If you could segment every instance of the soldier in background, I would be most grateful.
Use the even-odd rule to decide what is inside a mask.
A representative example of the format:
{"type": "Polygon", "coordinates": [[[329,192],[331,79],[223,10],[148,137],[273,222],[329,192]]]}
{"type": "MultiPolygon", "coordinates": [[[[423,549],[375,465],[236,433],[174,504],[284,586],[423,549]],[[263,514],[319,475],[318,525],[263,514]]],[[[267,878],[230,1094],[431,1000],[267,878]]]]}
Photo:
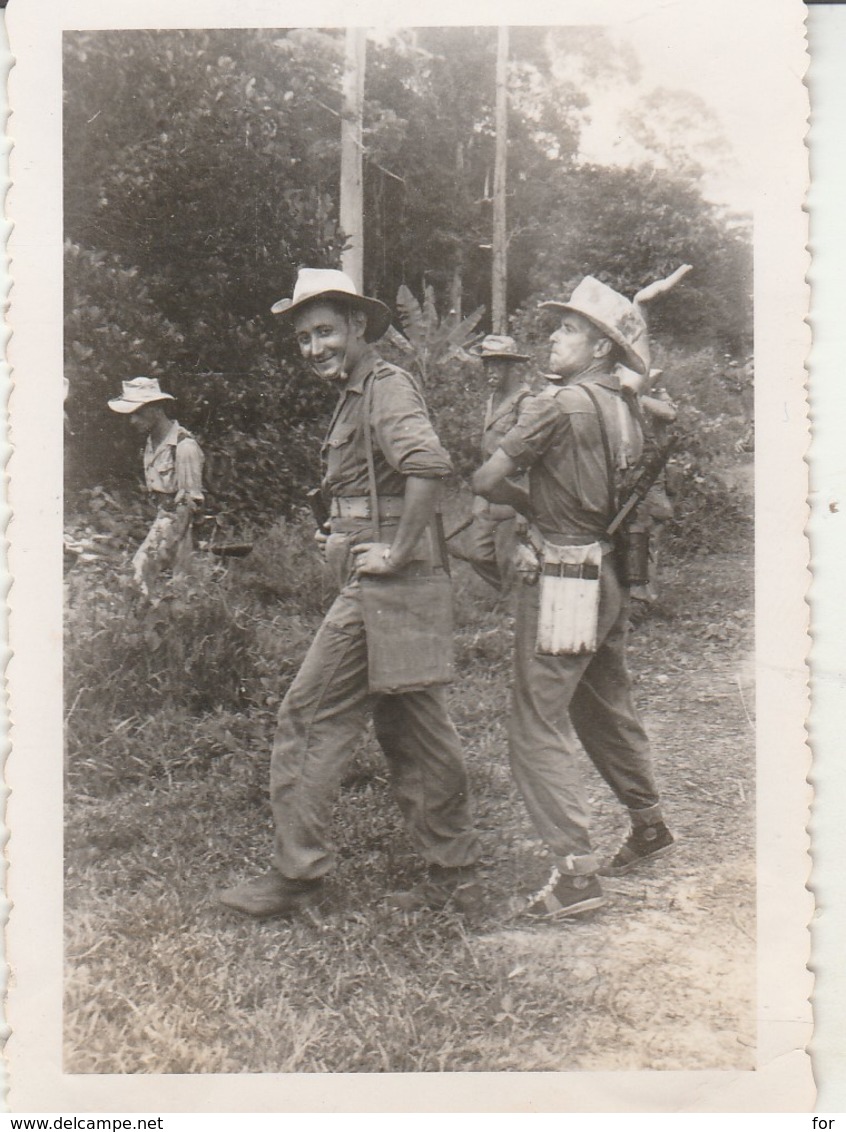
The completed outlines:
{"type": "MultiPolygon", "coordinates": [[[[518,352],[514,339],[503,335],[489,335],[469,352],[482,360],[487,381],[491,391],[486,406],[481,445],[482,460],[486,460],[499,446],[500,441],[516,422],[521,404],[532,392],[524,377],[523,365],[530,360],[528,355],[518,352]]],[[[497,589],[507,589],[510,582],[510,567],[514,554],[514,535],[517,513],[510,505],[493,503],[476,494],[473,501],[473,519],[457,557],[465,558],[481,578],[497,589]]]]}
{"type": "Polygon", "coordinates": [[[134,582],[144,597],[154,596],[157,583],[166,572],[179,573],[187,570],[192,550],[192,523],[204,500],[202,476],[204,458],[201,448],[190,432],[168,416],[164,408],[176,398],[161,391],[157,378],[137,377],[122,383],[122,394],[108,402],[109,408],[116,413],[128,415],[130,426],[147,437],[143,457],[146,487],[156,507],[156,515],[147,535],[132,560],[134,582]]]}
{"type": "MultiPolygon", "coordinates": [[[[673,518],[674,510],[668,487],[667,471],[665,467],[650,489],[638,510],[638,520],[649,533],[648,579],[646,583],[632,586],[630,590],[633,620],[656,604],[659,596],[658,571],[661,538],[665,525],[673,518]]],[[[678,416],[677,409],[666,390],[656,384],[663,372],[659,369],[650,369],[648,376],[643,376],[624,366],[618,366],[616,371],[622,388],[630,390],[636,396],[646,437],[659,447],[664,447],[668,439],[668,432],[678,416]]]]}

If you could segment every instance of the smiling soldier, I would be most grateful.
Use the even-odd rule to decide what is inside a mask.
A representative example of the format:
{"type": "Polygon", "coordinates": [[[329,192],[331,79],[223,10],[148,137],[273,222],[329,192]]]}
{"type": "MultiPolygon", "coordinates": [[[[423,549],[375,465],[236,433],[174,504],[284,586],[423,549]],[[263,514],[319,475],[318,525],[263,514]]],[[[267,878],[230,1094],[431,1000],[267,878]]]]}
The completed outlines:
{"type": "MultiPolygon", "coordinates": [[[[450,460],[432,428],[422,396],[409,374],[383,361],[372,344],[387,330],[391,314],[382,302],[359,295],[350,277],[336,270],[301,269],[291,299],[283,299],[271,309],[294,329],[301,354],[317,378],[337,384],[340,394],[323,449],[325,490],[331,497],[330,534],[325,544],[326,559],[340,589],[280,707],[271,763],[271,800],[275,829],[273,866],[268,873],[220,893],[222,904],[256,918],[293,915],[323,901],[323,881],[335,862],[330,834],[333,803],[364,726],[366,708],[372,705],[375,734],[388,762],[393,790],[413,841],[428,866],[428,877],[409,891],[392,895],[390,903],[404,910],[450,907],[468,912],[479,900],[475,869],[480,849],[469,804],[467,778],[458,736],[448,716],[444,689],[436,672],[406,679],[406,689],[383,693],[374,689],[375,640],[367,623],[367,593],[375,593],[378,612],[396,598],[414,602],[432,581],[446,580],[439,540],[431,535],[442,480],[451,470],[450,460]]],[[[394,633],[397,671],[409,660],[402,629],[394,633]]],[[[429,651],[443,656],[450,651],[450,639],[434,639],[429,651]]]]}

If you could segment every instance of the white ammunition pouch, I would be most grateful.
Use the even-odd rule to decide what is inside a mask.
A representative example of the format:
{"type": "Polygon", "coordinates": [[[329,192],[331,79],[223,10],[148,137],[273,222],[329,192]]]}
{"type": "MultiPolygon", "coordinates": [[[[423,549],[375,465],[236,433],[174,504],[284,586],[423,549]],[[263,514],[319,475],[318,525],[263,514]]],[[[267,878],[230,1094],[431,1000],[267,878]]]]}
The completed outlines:
{"type": "Polygon", "coordinates": [[[580,655],[595,652],[597,645],[597,635],[602,555],[602,545],[598,542],[580,546],[560,546],[544,540],[536,650],[539,655],[580,655]]]}

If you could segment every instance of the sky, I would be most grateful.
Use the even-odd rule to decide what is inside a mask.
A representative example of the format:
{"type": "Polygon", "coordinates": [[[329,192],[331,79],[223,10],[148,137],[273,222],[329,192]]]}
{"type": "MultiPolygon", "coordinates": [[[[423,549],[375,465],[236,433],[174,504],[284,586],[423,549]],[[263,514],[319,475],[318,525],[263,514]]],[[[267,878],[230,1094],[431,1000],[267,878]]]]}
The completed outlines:
{"type": "Polygon", "coordinates": [[[630,106],[634,97],[657,87],[688,90],[703,98],[719,119],[733,152],[732,159],[719,174],[707,177],[703,187],[708,198],[739,211],[751,211],[754,202],[757,165],[761,135],[759,114],[761,110],[750,54],[765,48],[755,24],[755,4],[748,8],[734,0],[709,0],[694,7],[686,3],[665,3],[646,12],[610,25],[614,37],[631,43],[642,65],[642,78],[637,87],[592,90],[592,122],[584,132],[582,156],[601,162],[625,160],[632,148],[619,121],[620,113],[630,106]]]}

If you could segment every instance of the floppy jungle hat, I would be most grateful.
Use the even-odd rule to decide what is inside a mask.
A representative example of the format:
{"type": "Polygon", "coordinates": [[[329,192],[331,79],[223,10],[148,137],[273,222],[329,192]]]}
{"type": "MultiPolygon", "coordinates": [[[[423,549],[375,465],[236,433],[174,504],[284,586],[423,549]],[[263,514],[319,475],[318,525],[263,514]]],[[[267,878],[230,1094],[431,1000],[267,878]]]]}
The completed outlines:
{"type": "Polygon", "coordinates": [[[480,343],[470,348],[469,353],[484,360],[489,359],[499,359],[519,361],[530,361],[529,355],[518,352],[515,340],[510,336],[490,334],[486,336],[480,343]]]}
{"type": "Polygon", "coordinates": [[[108,400],[108,407],[117,413],[132,413],[149,404],[166,400],[175,401],[172,395],[162,392],[157,379],[145,377],[137,377],[127,381],[123,381],[121,397],[108,400]]]}
{"type": "Polygon", "coordinates": [[[385,333],[391,321],[390,309],[379,300],[360,295],[350,277],[344,272],[332,269],[301,268],[294,287],[292,299],[284,298],[273,304],[271,312],[289,319],[307,304],[320,300],[341,302],[354,309],[362,310],[366,315],[365,341],[374,342],[385,333]]]}
{"type": "Polygon", "coordinates": [[[622,295],[592,276],[586,276],[575,288],[569,301],[548,301],[541,303],[539,307],[564,311],[568,310],[586,317],[595,325],[623,351],[627,365],[641,375],[646,374],[648,367],[648,339],[645,319],[636,306],[622,295]]]}

